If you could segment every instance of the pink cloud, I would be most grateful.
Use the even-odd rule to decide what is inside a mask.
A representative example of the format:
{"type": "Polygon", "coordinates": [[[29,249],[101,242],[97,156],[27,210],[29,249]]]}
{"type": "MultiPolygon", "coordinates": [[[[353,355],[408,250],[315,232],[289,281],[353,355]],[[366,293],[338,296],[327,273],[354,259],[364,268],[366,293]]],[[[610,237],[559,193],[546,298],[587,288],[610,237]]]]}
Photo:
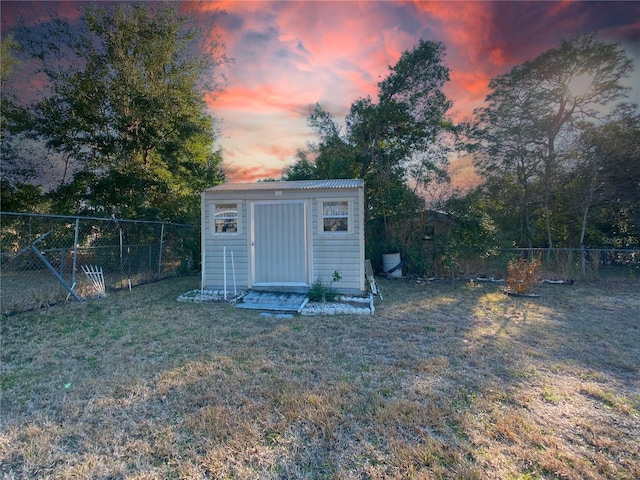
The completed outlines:
{"type": "Polygon", "coordinates": [[[577,3],[577,0],[561,0],[551,5],[549,12],[550,15],[553,16],[561,15],[569,8],[577,3]]]}
{"type": "Polygon", "coordinates": [[[228,181],[231,183],[250,183],[267,178],[273,178],[277,179],[281,177],[282,169],[250,166],[242,166],[230,164],[224,164],[223,169],[228,181]]]}
{"type": "Polygon", "coordinates": [[[452,70],[451,75],[451,81],[445,88],[445,92],[450,98],[454,99],[454,106],[451,113],[457,121],[471,117],[474,109],[480,106],[489,92],[488,85],[490,77],[487,73],[478,69],[479,70],[473,71],[452,70]]]}
{"type": "MultiPolygon", "coordinates": [[[[485,99],[490,79],[558,44],[561,39],[597,30],[610,39],[622,39],[638,58],[639,6],[631,2],[527,2],[429,1],[416,0],[404,2],[241,1],[179,2],[180,9],[196,21],[200,12],[212,13],[224,9],[227,13],[218,18],[211,33],[212,38],[219,34],[226,47],[226,54],[236,61],[219,69],[228,78],[226,91],[206,101],[212,113],[223,121],[219,144],[223,147],[230,178],[254,179],[258,175],[274,177],[294,159],[295,151],[316,139],[305,121],[311,106],[318,101],[341,122],[356,98],[376,95],[378,82],[384,79],[403,51],[410,50],[422,39],[442,42],[447,47],[446,64],[451,68],[451,81],[444,89],[455,102],[453,112],[457,120],[469,116],[485,99]]],[[[18,8],[18,2],[2,2],[2,26],[7,27],[11,17],[7,12],[18,8]]],[[[60,11],[74,19],[77,2],[59,3],[60,11]]]]}
{"type": "MultiPolygon", "coordinates": [[[[555,35],[565,35],[586,22],[585,17],[577,14],[575,2],[549,3],[520,5],[514,2],[384,2],[301,2],[267,3],[243,2],[224,4],[232,17],[242,19],[242,27],[225,33],[232,57],[236,53],[242,56],[229,71],[230,89],[212,107],[224,116],[229,110],[240,111],[266,122],[262,128],[274,134],[267,143],[285,141],[286,127],[276,131],[275,125],[297,117],[302,126],[310,105],[318,101],[339,120],[347,113],[350,105],[357,97],[376,96],[378,82],[388,74],[388,66],[395,63],[403,51],[413,48],[420,38],[443,42],[447,48],[446,63],[451,67],[451,81],[446,87],[447,94],[455,100],[454,113],[457,119],[470,116],[474,108],[480,106],[487,93],[490,79],[509,70],[513,66],[553,46],[555,41],[545,29],[554,24],[555,35]]],[[[242,141],[238,138],[226,145],[233,162],[280,162],[287,151],[294,153],[296,148],[271,153],[258,142],[250,142],[253,158],[245,157],[237,150],[242,141]]],[[[287,137],[300,142],[294,147],[303,147],[311,132],[301,127],[299,134],[287,137]]]]}
{"type": "Polygon", "coordinates": [[[422,13],[421,20],[427,22],[435,20],[439,25],[443,38],[436,39],[444,42],[448,47],[453,47],[471,62],[475,63],[483,59],[486,46],[490,44],[492,19],[492,5],[484,2],[425,2],[416,1],[416,8],[422,13]]]}

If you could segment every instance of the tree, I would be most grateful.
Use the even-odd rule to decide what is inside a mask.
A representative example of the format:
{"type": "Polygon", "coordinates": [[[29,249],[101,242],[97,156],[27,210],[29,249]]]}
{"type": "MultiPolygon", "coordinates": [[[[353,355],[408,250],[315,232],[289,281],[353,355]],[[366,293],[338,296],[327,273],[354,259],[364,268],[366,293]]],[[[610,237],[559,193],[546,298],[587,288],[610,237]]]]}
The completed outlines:
{"type": "Polygon", "coordinates": [[[35,167],[31,161],[29,154],[27,132],[30,119],[28,111],[17,104],[16,100],[6,91],[6,85],[15,74],[20,64],[15,54],[19,49],[19,44],[10,35],[0,40],[0,90],[1,94],[0,103],[0,157],[1,161],[0,176],[0,206],[5,211],[19,211],[36,210],[42,202],[42,192],[39,186],[29,183],[36,175],[35,167]]]}
{"type": "Polygon", "coordinates": [[[297,160],[291,165],[284,170],[282,177],[291,181],[306,180],[313,179],[315,175],[315,165],[308,157],[308,153],[302,149],[298,149],[295,157],[297,160]]]}
{"type": "Polygon", "coordinates": [[[445,48],[442,43],[420,40],[419,45],[410,52],[405,50],[394,67],[390,67],[391,73],[379,85],[379,103],[383,105],[395,104],[401,113],[412,119],[405,124],[405,130],[396,131],[397,137],[412,141],[415,148],[433,141],[445,126],[451,126],[446,115],[453,102],[445,96],[443,89],[444,85],[449,81],[449,68],[444,64],[445,48]]]}
{"type": "MultiPolygon", "coordinates": [[[[581,215],[582,222],[581,235],[581,245],[585,243],[588,215],[593,207],[605,212],[604,218],[608,225],[601,225],[612,242],[621,246],[638,246],[640,234],[640,141],[640,116],[631,112],[624,112],[621,116],[603,125],[586,129],[580,139],[580,156],[576,161],[578,165],[577,171],[582,174],[576,177],[582,182],[577,185],[577,194],[581,194],[583,199],[581,215]]],[[[593,239],[601,242],[603,239],[593,239]]]]}
{"type": "Polygon", "coordinates": [[[550,249],[553,245],[550,226],[551,208],[550,210],[551,184],[557,160],[557,143],[563,133],[570,133],[579,122],[607,118],[610,113],[601,111],[599,107],[605,107],[626,98],[627,89],[620,83],[632,70],[632,65],[620,45],[598,42],[595,34],[563,42],[559,48],[550,50],[533,61],[530,66],[532,83],[538,98],[539,108],[533,111],[542,113],[533,118],[538,130],[544,135],[541,139],[545,147],[544,163],[545,167],[545,223],[547,230],[547,241],[550,249]]]}
{"type": "Polygon", "coordinates": [[[491,143],[489,148],[504,153],[483,160],[480,164],[485,174],[511,164],[520,166],[519,178],[522,186],[538,175],[542,188],[542,202],[547,247],[553,247],[552,220],[554,213],[554,190],[559,187],[556,181],[566,166],[564,157],[572,140],[579,132],[577,126],[592,122],[601,122],[610,117],[615,106],[626,98],[627,89],[621,81],[631,73],[632,65],[620,46],[599,41],[596,35],[587,35],[563,42],[559,47],[545,52],[535,59],[514,68],[511,72],[492,81],[490,85],[492,91],[487,98],[488,106],[477,111],[478,131],[483,135],[488,132],[484,140],[491,143]]]}
{"type": "Polygon", "coordinates": [[[427,185],[436,178],[445,178],[446,155],[428,155],[442,132],[454,129],[446,115],[452,103],[443,92],[443,86],[449,79],[449,69],[443,62],[445,50],[441,43],[421,41],[412,51],[405,51],[385,79],[378,84],[377,103],[369,97],[354,101],[346,118],[344,133],[330,114],[317,105],[309,117],[309,123],[318,136],[320,142],[309,149],[314,158],[312,166],[308,155],[301,156],[284,174],[284,178],[291,179],[302,173],[311,178],[361,178],[365,180],[365,190],[368,254],[374,258],[386,248],[403,246],[392,225],[419,214],[425,203],[416,193],[417,186],[427,185]]]}
{"type": "MultiPolygon", "coordinates": [[[[122,217],[148,218],[192,222],[199,220],[199,191],[223,181],[220,150],[214,150],[215,122],[206,110],[205,95],[215,92],[218,87],[206,82],[215,75],[215,67],[225,60],[223,56],[211,57],[198,44],[203,38],[201,31],[191,25],[187,17],[177,13],[177,4],[118,3],[105,6],[101,4],[89,6],[82,11],[82,28],[78,31],[59,18],[53,19],[44,35],[34,39],[36,30],[23,27],[20,31],[29,54],[40,62],[40,70],[47,80],[48,90],[32,108],[35,119],[31,130],[52,150],[64,159],[65,169],[54,195],[58,211],[98,213],[122,217]]],[[[217,47],[215,39],[209,47],[217,47]]]]}
{"type": "Polygon", "coordinates": [[[0,82],[3,86],[9,78],[13,74],[18,63],[17,59],[13,52],[19,47],[13,36],[9,35],[4,38],[0,39],[0,82]]]}
{"type": "Polygon", "coordinates": [[[631,218],[638,235],[640,228],[640,141],[640,114],[628,114],[613,122],[608,123],[601,128],[601,134],[594,139],[596,145],[601,145],[603,149],[604,165],[604,179],[607,205],[614,210],[626,210],[633,213],[631,218]]]}
{"type": "Polygon", "coordinates": [[[347,139],[343,138],[341,130],[330,113],[326,111],[317,103],[308,118],[308,123],[316,133],[319,138],[318,144],[310,146],[311,152],[315,154],[314,173],[315,178],[323,179],[342,178],[360,178],[360,176],[354,169],[358,168],[354,161],[352,148],[347,139]]]}
{"type": "Polygon", "coordinates": [[[582,126],[580,135],[576,140],[574,147],[566,154],[567,162],[571,164],[563,178],[564,186],[562,199],[567,207],[565,220],[569,241],[578,246],[581,251],[581,269],[583,277],[586,276],[586,245],[599,246],[612,242],[620,246],[631,246],[637,244],[638,227],[640,218],[637,214],[629,216],[629,212],[636,212],[640,206],[640,145],[637,139],[640,138],[640,117],[625,109],[621,109],[617,117],[599,126],[588,124],[582,126]]]}
{"type": "Polygon", "coordinates": [[[475,142],[471,148],[475,155],[474,164],[485,178],[497,188],[504,192],[505,180],[511,180],[518,194],[507,201],[509,212],[517,212],[519,218],[517,239],[528,247],[532,246],[534,235],[534,227],[532,216],[535,202],[534,187],[535,182],[543,177],[541,169],[543,151],[538,142],[539,136],[528,112],[534,108],[532,95],[522,77],[527,75],[526,69],[514,68],[509,75],[496,78],[490,82],[489,87],[492,91],[486,99],[489,106],[476,110],[476,122],[472,132],[475,142]]]}
{"type": "Polygon", "coordinates": [[[411,51],[405,51],[385,79],[378,84],[378,105],[373,105],[370,101],[361,100],[353,105],[346,124],[350,126],[350,143],[357,146],[361,156],[362,176],[378,189],[379,216],[384,223],[384,229],[390,242],[393,237],[389,231],[391,221],[414,215],[421,210],[423,202],[407,182],[411,179],[426,187],[434,178],[443,178],[448,158],[424,155],[438,140],[441,132],[453,130],[452,124],[446,116],[452,104],[442,90],[449,77],[449,68],[444,64],[445,48],[441,42],[422,41],[411,51]]]}
{"type": "Polygon", "coordinates": [[[603,170],[605,158],[601,135],[603,132],[597,128],[587,125],[577,140],[574,164],[566,180],[567,190],[566,199],[575,206],[575,212],[579,227],[579,235],[578,244],[581,251],[581,273],[584,279],[586,275],[585,237],[587,230],[588,220],[590,211],[596,201],[596,197],[602,195],[603,170]]]}

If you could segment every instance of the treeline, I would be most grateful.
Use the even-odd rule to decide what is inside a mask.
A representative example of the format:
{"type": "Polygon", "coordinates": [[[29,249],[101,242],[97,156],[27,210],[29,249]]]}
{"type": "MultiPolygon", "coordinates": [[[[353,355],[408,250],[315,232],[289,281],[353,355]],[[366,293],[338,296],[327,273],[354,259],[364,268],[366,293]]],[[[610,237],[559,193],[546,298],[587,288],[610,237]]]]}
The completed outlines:
{"type": "Polygon", "coordinates": [[[365,231],[367,257],[380,264],[381,254],[401,251],[415,269],[420,260],[426,203],[423,193],[436,184],[448,181],[447,168],[449,155],[455,146],[454,140],[458,129],[447,114],[453,103],[442,91],[449,78],[449,69],[444,62],[445,48],[440,42],[422,41],[411,51],[404,52],[387,77],[378,84],[377,98],[360,98],[353,103],[345,120],[343,129],[331,115],[318,104],[309,117],[309,123],[319,138],[318,142],[298,151],[297,161],[284,171],[283,180],[342,178],[361,178],[365,180],[365,231]]]}
{"type": "Polygon", "coordinates": [[[208,112],[205,97],[217,93],[217,67],[226,61],[218,39],[210,37],[218,13],[200,18],[206,30],[178,12],[177,4],[161,3],[97,3],[80,9],[82,18],[74,24],[52,13],[47,19],[33,24],[24,22],[2,41],[2,209],[6,211],[32,211],[196,223],[199,219],[199,191],[224,181],[221,151],[215,147],[216,121],[208,112]],[[33,184],[34,179],[48,181],[47,189],[33,184]]]}
{"type": "Polygon", "coordinates": [[[506,237],[521,246],[569,247],[604,246],[610,238],[621,246],[637,246],[640,223],[640,119],[635,106],[627,103],[628,88],[623,85],[634,70],[631,62],[618,45],[600,42],[594,34],[563,42],[559,46],[491,81],[485,107],[478,110],[470,133],[476,166],[485,179],[480,195],[487,200],[487,211],[506,237]]]}
{"type": "Polygon", "coordinates": [[[447,256],[472,254],[481,255],[505,247],[583,248],[605,246],[638,247],[640,234],[640,119],[635,106],[628,103],[626,84],[634,68],[619,45],[602,42],[594,34],[567,41],[491,81],[485,107],[475,110],[473,120],[456,126],[447,115],[452,103],[441,91],[448,77],[443,44],[422,41],[413,51],[405,52],[380,85],[377,101],[367,98],[354,101],[342,132],[336,121],[318,105],[308,119],[320,140],[297,153],[297,161],[284,172],[283,179],[359,177],[366,179],[367,254],[374,259],[384,252],[402,251],[411,271],[424,274],[432,269],[433,250],[447,256]],[[448,156],[453,152],[471,154],[482,184],[468,192],[449,191],[447,195],[433,196],[438,184],[447,181],[448,156]],[[430,237],[433,222],[445,223],[438,236],[430,237]]]}
{"type": "MultiPolygon", "coordinates": [[[[425,273],[432,269],[432,251],[446,249],[446,256],[472,248],[481,253],[504,247],[637,247],[640,234],[640,121],[637,106],[628,104],[629,83],[634,67],[619,45],[605,42],[593,34],[566,41],[490,82],[485,104],[467,123],[455,124],[450,113],[454,101],[443,93],[450,76],[443,43],[424,40],[402,56],[378,85],[377,96],[355,99],[344,121],[338,121],[318,103],[307,119],[318,140],[300,150],[281,178],[288,180],[339,178],[363,178],[366,186],[366,240],[368,257],[378,262],[382,253],[401,251],[410,272],[425,273]],[[450,156],[471,155],[483,182],[466,193],[447,189],[450,156]],[[433,230],[434,221],[445,227],[433,230]]],[[[204,18],[200,28],[169,3],[99,4],[81,8],[82,16],[73,25],[55,15],[34,25],[23,24],[2,41],[2,209],[199,223],[199,192],[224,181],[221,150],[215,146],[217,120],[209,114],[205,99],[219,92],[219,66],[227,62],[218,37],[212,36],[218,12],[204,18]],[[42,179],[48,168],[56,172],[47,189],[34,185],[34,178],[42,179]]]]}

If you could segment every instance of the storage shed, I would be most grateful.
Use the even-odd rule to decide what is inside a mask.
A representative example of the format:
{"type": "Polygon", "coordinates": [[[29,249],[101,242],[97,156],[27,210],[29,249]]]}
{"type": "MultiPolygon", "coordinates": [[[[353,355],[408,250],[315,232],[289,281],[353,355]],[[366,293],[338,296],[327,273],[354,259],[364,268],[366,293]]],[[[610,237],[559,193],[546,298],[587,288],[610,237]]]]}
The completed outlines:
{"type": "Polygon", "coordinates": [[[223,184],[206,190],[201,194],[202,216],[203,284],[206,289],[221,289],[226,284],[228,290],[234,283],[238,289],[302,292],[307,291],[318,279],[328,286],[337,270],[342,279],[331,286],[340,293],[360,293],[365,290],[364,251],[364,182],[358,179],[329,180],[264,182],[245,184],[223,184]]]}

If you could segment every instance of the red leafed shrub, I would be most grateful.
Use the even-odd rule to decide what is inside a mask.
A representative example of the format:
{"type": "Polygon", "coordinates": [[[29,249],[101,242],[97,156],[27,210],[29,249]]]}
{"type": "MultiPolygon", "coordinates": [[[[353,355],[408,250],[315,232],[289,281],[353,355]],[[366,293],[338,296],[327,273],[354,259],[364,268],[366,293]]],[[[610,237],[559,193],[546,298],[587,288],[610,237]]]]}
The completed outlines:
{"type": "Polygon", "coordinates": [[[508,273],[505,281],[509,291],[518,294],[529,294],[533,286],[538,280],[538,274],[540,267],[540,257],[528,262],[525,258],[521,258],[516,262],[511,262],[508,267],[508,273]]]}

